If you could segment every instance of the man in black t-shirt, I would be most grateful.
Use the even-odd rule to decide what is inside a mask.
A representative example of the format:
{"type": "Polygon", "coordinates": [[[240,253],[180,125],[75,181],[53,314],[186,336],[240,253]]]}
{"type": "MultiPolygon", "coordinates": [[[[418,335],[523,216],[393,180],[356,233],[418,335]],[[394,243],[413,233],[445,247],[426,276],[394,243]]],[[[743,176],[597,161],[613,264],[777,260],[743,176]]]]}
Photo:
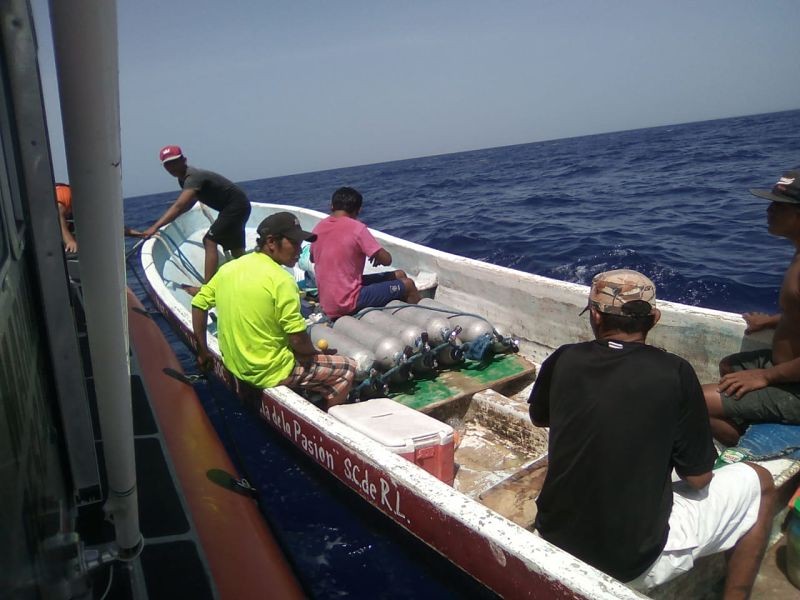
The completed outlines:
{"type": "MultiPolygon", "coordinates": [[[[143,231],[127,230],[128,235],[147,238],[155,234],[158,229],[172,222],[181,214],[187,211],[198,201],[220,212],[203,239],[205,254],[204,274],[205,282],[209,281],[218,268],[218,245],[231,252],[234,259],[245,253],[245,226],[251,210],[250,202],[240,188],[224,177],[214,172],[198,169],[188,165],[180,147],[172,145],[163,147],[159,154],[163,167],[172,175],[177,178],[183,191],[177,199],[152,226],[143,231]]],[[[193,294],[200,288],[185,286],[188,291],[193,294]]]]}
{"type": "Polygon", "coordinates": [[[731,548],[725,597],[746,597],[754,581],[771,523],[774,490],[771,474],[759,466],[741,463],[711,472],[716,456],[701,387],[691,366],[686,360],[645,343],[647,334],[660,318],[653,282],[637,271],[617,270],[599,274],[593,279],[587,308],[596,340],[559,347],[543,364],[530,396],[530,416],[536,426],[549,426],[549,467],[538,503],[536,527],[542,537],[601,570],[644,591],[690,569],[697,557],[731,548]],[[672,482],[673,468],[681,481],[672,482]]]}

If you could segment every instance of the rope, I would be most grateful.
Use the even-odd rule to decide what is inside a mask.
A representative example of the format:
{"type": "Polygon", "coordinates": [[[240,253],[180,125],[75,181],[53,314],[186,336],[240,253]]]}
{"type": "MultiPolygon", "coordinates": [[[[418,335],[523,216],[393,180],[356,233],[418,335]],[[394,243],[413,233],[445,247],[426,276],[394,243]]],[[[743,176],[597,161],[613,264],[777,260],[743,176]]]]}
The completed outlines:
{"type": "MultiPolygon", "coordinates": [[[[176,251],[172,256],[180,255],[184,257],[180,260],[191,266],[194,274],[188,272],[187,269],[170,258],[170,260],[180,272],[190,280],[193,278],[202,285],[203,279],[176,245],[176,251]]],[[[148,289],[140,276],[137,268],[129,262],[145,240],[141,239],[126,254],[125,260],[128,270],[132,271],[141,288],[148,289]]],[[[175,242],[165,234],[156,233],[153,237],[165,245],[169,253],[170,247],[164,237],[175,246],[175,242]]],[[[182,288],[187,284],[162,277],[164,284],[170,284],[177,288],[182,288]]]]}
{"type": "Polygon", "coordinates": [[[157,232],[153,237],[162,243],[170,256],[169,261],[176,266],[177,269],[190,279],[202,284],[205,281],[203,277],[174,240],[167,234],[163,232],[157,232]]]}
{"type": "Polygon", "coordinates": [[[131,249],[126,252],[125,258],[126,262],[127,262],[130,257],[138,250],[139,250],[141,246],[144,242],[146,240],[142,239],[139,239],[131,248],[131,249]]]}
{"type": "Polygon", "coordinates": [[[179,245],[165,232],[160,232],[172,245],[174,249],[174,255],[177,256],[183,265],[192,272],[199,282],[203,283],[203,278],[192,262],[189,259],[181,249],[179,245]]]}
{"type": "Polygon", "coordinates": [[[128,253],[126,253],[126,257],[125,259],[128,270],[132,271],[139,284],[142,289],[147,289],[138,272],[138,271],[134,265],[130,263],[130,258],[132,258],[136,250],[140,250],[141,245],[144,240],[142,239],[134,245],[128,253]]]}

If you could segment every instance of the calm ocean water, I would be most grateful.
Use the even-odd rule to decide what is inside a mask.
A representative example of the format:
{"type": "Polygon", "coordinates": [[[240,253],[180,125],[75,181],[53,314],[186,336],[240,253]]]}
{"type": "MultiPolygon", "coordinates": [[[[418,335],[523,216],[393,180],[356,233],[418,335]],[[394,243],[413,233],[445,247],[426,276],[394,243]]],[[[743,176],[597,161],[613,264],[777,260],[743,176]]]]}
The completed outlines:
{"type": "MultiPolygon", "coordinates": [[[[343,184],[358,188],[366,198],[362,219],[373,228],[445,251],[567,281],[588,283],[595,272],[620,267],[639,269],[652,277],[664,299],[731,311],[774,310],[782,273],[793,251],[790,243],[767,235],[765,220],[766,201],[748,194],[749,187],[770,188],[784,170],[800,164],[800,110],[511,146],[252,181],[240,183],[252,200],[285,203],[327,211],[332,191],[343,184]]],[[[130,225],[150,224],[177,195],[165,173],[167,193],[128,199],[124,210],[130,225]]]]}
{"type": "MultiPolygon", "coordinates": [[[[794,251],[790,243],[767,235],[765,213],[768,202],[748,194],[749,187],[770,188],[783,171],[800,164],[800,110],[542,142],[250,181],[240,183],[252,200],[284,203],[327,211],[332,191],[345,184],[358,188],[366,199],[361,217],[370,227],[445,251],[567,281],[587,284],[594,273],[613,268],[633,268],[650,275],[657,285],[660,298],[729,311],[775,311],[783,271],[794,251]]],[[[261,493],[261,506],[298,569],[311,595],[321,598],[404,598],[412,596],[460,597],[481,595],[472,583],[432,553],[354,501],[351,493],[330,481],[245,411],[217,384],[197,387],[223,439],[261,493]]],[[[165,173],[165,193],[125,200],[126,225],[137,227],[150,225],[178,195],[165,173]]],[[[188,371],[192,369],[192,356],[173,338],[174,346],[188,371]]],[[[197,166],[214,170],[212,163],[197,166]]]]}

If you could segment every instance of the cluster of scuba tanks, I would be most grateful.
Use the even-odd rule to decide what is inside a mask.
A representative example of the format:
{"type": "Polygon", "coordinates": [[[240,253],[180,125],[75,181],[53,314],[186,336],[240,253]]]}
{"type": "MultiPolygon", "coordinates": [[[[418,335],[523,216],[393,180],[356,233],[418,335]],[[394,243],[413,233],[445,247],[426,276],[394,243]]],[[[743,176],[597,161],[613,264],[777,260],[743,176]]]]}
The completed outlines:
{"type": "Polygon", "coordinates": [[[350,396],[354,401],[387,395],[391,384],[400,384],[416,377],[431,377],[441,368],[451,368],[460,364],[466,359],[483,362],[490,360],[495,354],[519,352],[519,340],[502,335],[484,317],[455,310],[431,299],[423,298],[418,305],[394,300],[384,307],[368,308],[352,316],[339,317],[333,324],[320,322],[309,324],[308,331],[315,345],[335,348],[338,354],[350,357],[356,361],[356,384],[350,396]]]}

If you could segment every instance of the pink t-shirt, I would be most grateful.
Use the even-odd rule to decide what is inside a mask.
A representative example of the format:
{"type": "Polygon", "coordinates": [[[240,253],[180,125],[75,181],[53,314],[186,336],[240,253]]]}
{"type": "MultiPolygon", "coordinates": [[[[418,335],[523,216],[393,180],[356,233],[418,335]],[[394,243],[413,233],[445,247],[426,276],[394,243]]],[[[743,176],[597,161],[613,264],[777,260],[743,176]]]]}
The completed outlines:
{"type": "Polygon", "coordinates": [[[366,260],[382,248],[363,223],[354,218],[329,216],[317,224],[313,231],[319,237],[312,244],[311,249],[320,302],[323,310],[329,317],[334,318],[352,313],[355,309],[361,286],[361,280],[366,260]]]}

